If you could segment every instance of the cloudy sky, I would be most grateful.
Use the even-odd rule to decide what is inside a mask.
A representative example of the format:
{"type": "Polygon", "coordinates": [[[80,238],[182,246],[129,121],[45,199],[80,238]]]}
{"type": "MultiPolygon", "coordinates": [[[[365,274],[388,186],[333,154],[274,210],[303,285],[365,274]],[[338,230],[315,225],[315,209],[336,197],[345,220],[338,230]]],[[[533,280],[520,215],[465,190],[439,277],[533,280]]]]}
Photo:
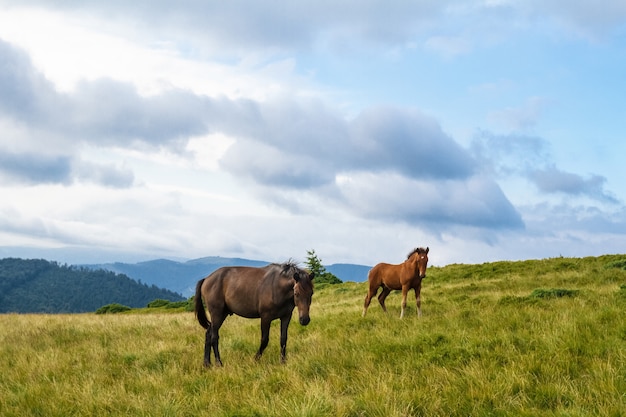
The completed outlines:
{"type": "Polygon", "coordinates": [[[303,260],[312,248],[326,264],[400,262],[415,246],[430,246],[431,265],[626,253],[626,3],[622,1],[551,0],[297,1],[232,1],[0,0],[0,256],[42,256],[70,263],[163,258],[186,259],[217,255],[276,261],[303,260]]]}

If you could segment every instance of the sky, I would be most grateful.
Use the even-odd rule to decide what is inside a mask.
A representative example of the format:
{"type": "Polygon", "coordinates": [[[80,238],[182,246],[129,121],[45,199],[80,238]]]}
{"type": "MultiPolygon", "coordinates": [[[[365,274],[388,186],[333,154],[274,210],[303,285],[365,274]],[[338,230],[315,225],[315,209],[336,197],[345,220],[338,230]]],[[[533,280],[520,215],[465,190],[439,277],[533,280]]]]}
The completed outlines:
{"type": "Polygon", "coordinates": [[[591,1],[446,0],[244,1],[0,0],[0,257],[40,257],[74,264],[163,258],[181,260],[212,256],[237,257],[275,262],[305,259],[310,249],[325,263],[400,263],[415,246],[430,247],[430,265],[626,253],[626,4],[623,0],[591,1]]]}

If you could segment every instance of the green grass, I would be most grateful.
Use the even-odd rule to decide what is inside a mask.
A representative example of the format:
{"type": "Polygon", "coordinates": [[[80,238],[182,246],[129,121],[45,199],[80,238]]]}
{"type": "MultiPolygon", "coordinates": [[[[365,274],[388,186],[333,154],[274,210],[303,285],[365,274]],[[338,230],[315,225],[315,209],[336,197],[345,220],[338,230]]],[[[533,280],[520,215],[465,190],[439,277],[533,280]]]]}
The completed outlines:
{"type": "Polygon", "coordinates": [[[626,255],[578,259],[566,258],[430,268],[422,290],[423,318],[418,318],[412,301],[404,319],[400,320],[400,294],[392,293],[386,302],[390,313],[385,316],[375,299],[364,319],[361,315],[366,283],[323,286],[315,292],[309,327],[301,327],[295,319],[290,327],[287,365],[279,364],[278,321],[272,326],[270,345],[259,363],[254,360],[260,337],[258,321],[231,316],[222,328],[220,344],[224,368],[202,368],[204,333],[191,313],[164,309],[145,309],[131,314],[29,315],[0,315],[0,416],[69,416],[100,415],[137,416],[496,416],[626,416],[626,270],[626,255]]]}

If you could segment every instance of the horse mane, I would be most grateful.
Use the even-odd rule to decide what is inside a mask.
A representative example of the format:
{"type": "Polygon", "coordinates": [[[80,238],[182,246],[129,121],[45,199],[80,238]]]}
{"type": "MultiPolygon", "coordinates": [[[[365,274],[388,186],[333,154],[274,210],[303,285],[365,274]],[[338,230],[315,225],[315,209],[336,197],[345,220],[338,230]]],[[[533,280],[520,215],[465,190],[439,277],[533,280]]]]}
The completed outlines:
{"type": "Polygon", "coordinates": [[[293,276],[296,273],[300,272],[304,272],[300,267],[299,269],[298,263],[291,259],[281,264],[274,263],[272,265],[277,267],[280,268],[280,273],[283,275],[293,276]]]}
{"type": "Polygon", "coordinates": [[[414,249],[407,255],[407,259],[409,259],[412,255],[416,253],[420,254],[422,253],[426,253],[426,249],[422,247],[418,247],[414,249]]]}

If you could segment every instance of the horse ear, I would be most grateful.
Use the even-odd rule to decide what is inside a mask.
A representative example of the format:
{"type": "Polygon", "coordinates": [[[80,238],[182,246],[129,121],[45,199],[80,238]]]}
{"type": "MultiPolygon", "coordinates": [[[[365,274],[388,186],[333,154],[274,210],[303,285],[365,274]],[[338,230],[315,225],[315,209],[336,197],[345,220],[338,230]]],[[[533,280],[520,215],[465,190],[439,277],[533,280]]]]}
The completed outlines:
{"type": "Polygon", "coordinates": [[[299,282],[300,280],[300,278],[299,273],[295,272],[297,273],[294,273],[293,277],[296,282],[299,282]]]}
{"type": "Polygon", "coordinates": [[[427,247],[426,249],[426,253],[427,255],[429,251],[429,247],[427,247]]]}
{"type": "Polygon", "coordinates": [[[314,279],[315,275],[315,273],[310,273],[309,276],[311,281],[314,279]]]}

